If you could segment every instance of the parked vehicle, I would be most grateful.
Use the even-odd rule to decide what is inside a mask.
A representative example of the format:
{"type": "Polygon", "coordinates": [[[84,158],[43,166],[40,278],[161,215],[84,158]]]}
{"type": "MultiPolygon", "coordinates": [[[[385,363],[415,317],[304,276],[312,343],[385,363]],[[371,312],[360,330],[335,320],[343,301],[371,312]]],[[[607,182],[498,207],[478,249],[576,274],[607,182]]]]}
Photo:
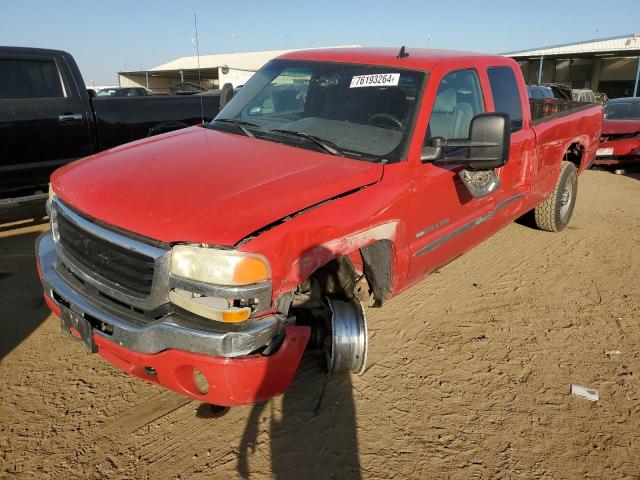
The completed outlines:
{"type": "Polygon", "coordinates": [[[559,83],[545,83],[541,85],[547,86],[552,89],[553,95],[554,93],[554,98],[568,100],[573,100],[573,96],[571,86],[567,84],[559,83]]]}
{"type": "Polygon", "coordinates": [[[614,99],[607,102],[604,109],[604,122],[599,146],[594,164],[598,166],[640,166],[640,97],[614,99]]]}
{"type": "Polygon", "coordinates": [[[204,88],[195,83],[189,82],[180,82],[169,87],[171,92],[176,95],[192,95],[203,92],[208,90],[204,88]]]}
{"type": "Polygon", "coordinates": [[[529,98],[534,99],[551,99],[555,98],[553,91],[550,87],[544,85],[534,84],[527,84],[527,93],[529,98]]]}
{"type": "Polygon", "coordinates": [[[578,176],[595,157],[602,121],[602,106],[559,100],[543,101],[533,117],[520,67],[507,57],[428,50],[407,50],[341,49],[291,52],[269,62],[245,84],[212,122],[111,150],[55,171],[51,186],[51,230],[37,239],[37,258],[47,304],[61,319],[62,329],[123,371],[196,399],[218,405],[237,405],[262,401],[288,389],[305,348],[323,348],[329,372],[364,372],[369,338],[361,298],[377,307],[486,239],[524,213],[533,210],[537,227],[558,233],[568,225],[576,200],[578,176]]]}
{"type": "Polygon", "coordinates": [[[146,96],[150,94],[145,88],[141,87],[114,87],[112,88],[102,89],[97,92],[96,97],[123,97],[146,96]]]}
{"type": "Polygon", "coordinates": [[[0,200],[0,218],[13,214],[17,205],[35,200],[43,211],[49,177],[55,168],[74,160],[128,142],[192,125],[211,120],[218,113],[219,97],[183,98],[144,95],[130,98],[106,97],[91,98],[84,86],[84,82],[72,56],[65,52],[32,48],[0,47],[0,200]],[[44,196],[31,196],[37,189],[44,190],[44,196]]]}
{"type": "Polygon", "coordinates": [[[593,91],[589,89],[572,89],[572,96],[574,101],[593,103],[599,102],[598,101],[593,91]]]}
{"type": "Polygon", "coordinates": [[[558,83],[544,83],[542,84],[528,84],[527,87],[528,96],[532,99],[554,99],[574,100],[572,90],[569,85],[558,83]]]}
{"type": "Polygon", "coordinates": [[[597,102],[605,104],[603,103],[605,103],[609,101],[609,98],[607,94],[603,92],[594,92],[595,97],[597,102]]]}

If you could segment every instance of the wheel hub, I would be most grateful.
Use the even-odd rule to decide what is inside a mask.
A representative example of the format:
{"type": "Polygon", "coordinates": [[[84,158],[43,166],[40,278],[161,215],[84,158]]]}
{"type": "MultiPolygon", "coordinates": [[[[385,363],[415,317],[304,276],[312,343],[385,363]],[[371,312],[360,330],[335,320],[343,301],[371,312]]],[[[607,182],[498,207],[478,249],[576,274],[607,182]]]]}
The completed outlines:
{"type": "Polygon", "coordinates": [[[567,216],[571,207],[572,199],[573,185],[573,181],[568,180],[565,185],[564,190],[560,198],[560,214],[563,218],[567,216]]]}

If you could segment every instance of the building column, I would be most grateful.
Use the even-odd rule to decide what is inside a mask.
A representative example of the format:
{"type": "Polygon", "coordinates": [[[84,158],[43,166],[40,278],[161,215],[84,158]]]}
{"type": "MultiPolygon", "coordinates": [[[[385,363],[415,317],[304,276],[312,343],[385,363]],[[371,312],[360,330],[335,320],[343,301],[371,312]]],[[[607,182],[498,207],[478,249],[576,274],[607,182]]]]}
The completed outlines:
{"type": "Polygon", "coordinates": [[[542,83],[542,79],[543,67],[544,57],[542,56],[540,56],[539,66],[538,73],[538,78],[537,83],[540,84],[542,83]]]}
{"type": "Polygon", "coordinates": [[[591,75],[590,89],[596,92],[599,88],[599,84],[602,71],[602,58],[595,58],[593,64],[591,75]]]}

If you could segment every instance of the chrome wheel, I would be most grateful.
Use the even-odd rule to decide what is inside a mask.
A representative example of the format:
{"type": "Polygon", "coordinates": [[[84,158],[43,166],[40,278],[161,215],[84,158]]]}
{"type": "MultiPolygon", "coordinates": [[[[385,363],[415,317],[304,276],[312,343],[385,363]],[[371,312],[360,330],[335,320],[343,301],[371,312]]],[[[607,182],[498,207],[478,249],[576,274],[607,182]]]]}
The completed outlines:
{"type": "Polygon", "coordinates": [[[325,340],[325,353],[328,369],[330,373],[349,371],[360,374],[364,372],[366,365],[368,341],[367,336],[367,327],[365,314],[362,304],[357,300],[346,302],[327,298],[326,302],[331,312],[330,326],[331,330],[330,334],[325,340]]]}
{"type": "Polygon", "coordinates": [[[560,198],[560,214],[562,218],[565,218],[571,209],[572,201],[574,186],[574,178],[569,178],[565,184],[564,190],[560,198]]]}

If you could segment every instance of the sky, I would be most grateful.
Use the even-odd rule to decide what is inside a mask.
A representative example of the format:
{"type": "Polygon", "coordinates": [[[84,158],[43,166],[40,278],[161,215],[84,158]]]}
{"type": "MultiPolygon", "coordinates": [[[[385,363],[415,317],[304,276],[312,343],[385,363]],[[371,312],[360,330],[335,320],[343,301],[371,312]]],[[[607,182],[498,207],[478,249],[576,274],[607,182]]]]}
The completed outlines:
{"type": "Polygon", "coordinates": [[[194,13],[197,17],[200,54],[357,44],[364,46],[401,46],[425,48],[431,36],[431,47],[494,53],[526,49],[640,32],[640,0],[630,0],[561,2],[548,0],[510,1],[494,0],[424,0],[380,1],[376,0],[266,1],[183,1],[113,0],[97,2],[69,0],[0,0],[0,45],[40,47],[66,50],[74,56],[87,84],[117,84],[116,71],[147,69],[179,57],[193,55],[194,13]]]}

